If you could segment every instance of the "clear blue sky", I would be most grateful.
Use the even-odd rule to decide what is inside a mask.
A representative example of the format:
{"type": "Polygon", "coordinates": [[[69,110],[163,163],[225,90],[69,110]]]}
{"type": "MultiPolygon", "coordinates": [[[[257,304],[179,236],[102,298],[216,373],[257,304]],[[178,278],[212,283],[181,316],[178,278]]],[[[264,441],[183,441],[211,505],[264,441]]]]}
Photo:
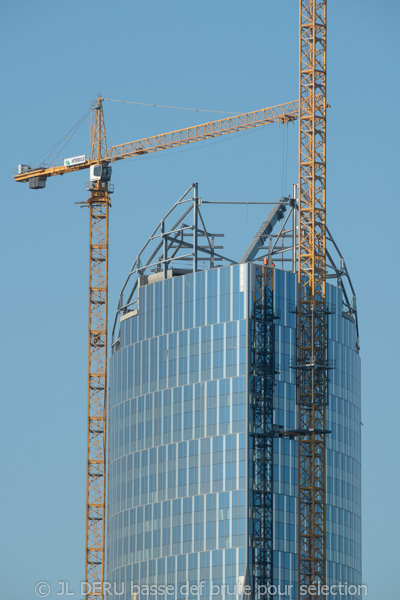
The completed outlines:
{"type": "MultiPolygon", "coordinates": [[[[35,600],[34,587],[38,581],[49,581],[56,594],[58,580],[68,580],[76,593],[84,573],[88,234],[88,213],[74,203],[86,200],[84,172],[49,180],[45,191],[30,191],[27,185],[13,183],[12,174],[18,163],[33,162],[68,131],[100,91],[104,97],[152,103],[243,112],[298,98],[298,2],[294,0],[265,1],[190,0],[106,1],[30,2],[4,3],[1,59],[2,282],[2,432],[0,438],[2,486],[0,505],[2,596],[12,600],[35,600]]],[[[399,531],[399,305],[399,120],[397,107],[400,90],[398,73],[400,5],[397,0],[329,0],[328,99],[331,106],[328,124],[328,223],[347,261],[358,296],[363,372],[363,506],[364,583],[368,584],[370,600],[397,597],[399,531]]],[[[255,131],[114,165],[111,234],[110,315],[112,319],[119,289],[138,250],[165,211],[192,182],[199,182],[200,195],[207,200],[278,200],[297,178],[297,128],[268,127],[255,131]],[[287,167],[283,144],[287,135],[287,167]]],[[[138,107],[107,102],[104,110],[110,145],[220,117],[216,115],[138,107]]],[[[233,233],[226,241],[227,253],[245,250],[265,213],[254,208],[234,208],[208,216],[222,229],[233,233]]],[[[85,122],[60,157],[88,152],[89,121],[85,122]]]]}

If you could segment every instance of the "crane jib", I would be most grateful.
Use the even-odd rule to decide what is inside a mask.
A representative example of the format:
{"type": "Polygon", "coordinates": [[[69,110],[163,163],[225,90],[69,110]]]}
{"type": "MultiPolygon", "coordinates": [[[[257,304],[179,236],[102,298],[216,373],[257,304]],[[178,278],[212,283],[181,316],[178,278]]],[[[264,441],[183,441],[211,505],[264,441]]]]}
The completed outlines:
{"type": "Polygon", "coordinates": [[[93,157],[88,161],[85,154],[65,159],[62,165],[48,167],[44,166],[34,167],[24,164],[18,165],[18,172],[13,178],[18,182],[29,182],[30,189],[44,189],[47,178],[89,168],[93,165],[99,164],[106,165],[110,162],[141,155],[224,135],[251,128],[276,123],[280,124],[292,122],[298,118],[299,104],[297,100],[283,104],[245,113],[230,117],[193,126],[183,129],[164,133],[111,147],[107,152],[106,148],[97,158],[93,157]]]}

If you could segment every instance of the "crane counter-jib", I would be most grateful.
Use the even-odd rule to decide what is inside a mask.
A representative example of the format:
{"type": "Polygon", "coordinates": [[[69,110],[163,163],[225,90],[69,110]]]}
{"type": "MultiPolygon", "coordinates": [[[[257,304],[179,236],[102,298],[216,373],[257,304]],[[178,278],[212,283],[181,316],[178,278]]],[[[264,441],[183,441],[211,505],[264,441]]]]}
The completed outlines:
{"type": "Polygon", "coordinates": [[[42,178],[46,178],[57,175],[63,175],[72,172],[89,168],[91,165],[96,164],[97,161],[86,161],[78,165],[66,166],[62,165],[53,167],[44,168],[32,168],[28,167],[28,170],[22,172],[14,175],[14,180],[17,182],[27,182],[32,179],[36,177],[42,178]]]}

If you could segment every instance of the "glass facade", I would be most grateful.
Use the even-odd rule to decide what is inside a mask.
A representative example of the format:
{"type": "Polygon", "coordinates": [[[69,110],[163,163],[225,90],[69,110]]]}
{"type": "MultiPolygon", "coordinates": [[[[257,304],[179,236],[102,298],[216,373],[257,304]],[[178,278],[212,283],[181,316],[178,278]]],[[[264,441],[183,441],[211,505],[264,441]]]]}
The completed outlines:
{"type": "MultiPolygon", "coordinates": [[[[158,595],[165,598],[161,585],[174,585],[173,598],[222,597],[240,598],[240,586],[247,582],[251,569],[249,547],[249,350],[255,265],[245,263],[181,275],[139,286],[137,308],[121,317],[119,338],[111,358],[110,370],[108,515],[108,582],[124,593],[119,597],[132,600],[131,586],[157,586],[158,595]]],[[[354,322],[342,315],[342,291],[329,285],[327,301],[336,310],[329,318],[329,357],[337,365],[330,373],[328,416],[327,459],[327,533],[328,585],[340,582],[361,584],[360,469],[360,369],[354,322]]],[[[274,439],[274,496],[273,585],[288,586],[286,598],[295,598],[297,585],[297,443],[287,439],[274,439]]],[[[296,317],[291,310],[296,303],[296,274],[275,269],[274,302],[280,316],[275,325],[275,361],[279,368],[275,381],[274,422],[288,430],[296,427],[295,373],[290,366],[296,355],[296,317]]]]}

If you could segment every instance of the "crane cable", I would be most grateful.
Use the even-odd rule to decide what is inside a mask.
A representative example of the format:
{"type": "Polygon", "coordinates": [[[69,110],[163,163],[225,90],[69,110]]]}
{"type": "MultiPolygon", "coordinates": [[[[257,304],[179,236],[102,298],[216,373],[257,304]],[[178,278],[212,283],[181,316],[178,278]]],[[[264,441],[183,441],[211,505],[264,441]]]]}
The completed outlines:
{"type": "Polygon", "coordinates": [[[288,163],[289,143],[288,126],[285,132],[285,127],[283,130],[282,158],[282,197],[285,193],[287,183],[288,163]]]}
{"type": "Polygon", "coordinates": [[[44,160],[49,159],[49,158],[65,140],[65,142],[59,149],[57,153],[52,159],[49,164],[54,164],[56,160],[62,151],[78,130],[90,113],[91,109],[89,107],[78,120],[62,138],[52,146],[38,158],[35,162],[35,164],[40,164],[44,156],[44,160]]]}
{"type": "Polygon", "coordinates": [[[215,113],[226,114],[230,114],[235,115],[240,113],[237,112],[233,112],[217,110],[205,109],[196,108],[180,107],[176,106],[162,105],[147,103],[137,102],[124,100],[120,100],[108,98],[103,98],[103,100],[122,103],[126,103],[140,106],[144,106],[151,107],[172,109],[199,112],[215,113]]]}

